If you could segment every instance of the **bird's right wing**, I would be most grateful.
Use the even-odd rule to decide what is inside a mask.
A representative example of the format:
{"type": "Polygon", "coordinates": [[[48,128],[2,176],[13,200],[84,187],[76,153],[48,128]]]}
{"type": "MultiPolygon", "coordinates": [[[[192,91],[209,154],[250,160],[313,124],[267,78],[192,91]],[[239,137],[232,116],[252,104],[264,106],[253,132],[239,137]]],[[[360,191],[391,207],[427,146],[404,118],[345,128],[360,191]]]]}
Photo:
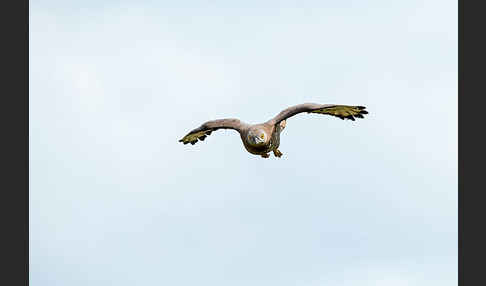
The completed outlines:
{"type": "Polygon", "coordinates": [[[232,129],[241,132],[245,125],[244,123],[237,119],[230,119],[220,119],[206,122],[199,127],[191,131],[181,139],[178,141],[184,144],[192,143],[190,144],[194,145],[198,141],[204,141],[206,137],[216,130],[221,129],[232,129]]]}

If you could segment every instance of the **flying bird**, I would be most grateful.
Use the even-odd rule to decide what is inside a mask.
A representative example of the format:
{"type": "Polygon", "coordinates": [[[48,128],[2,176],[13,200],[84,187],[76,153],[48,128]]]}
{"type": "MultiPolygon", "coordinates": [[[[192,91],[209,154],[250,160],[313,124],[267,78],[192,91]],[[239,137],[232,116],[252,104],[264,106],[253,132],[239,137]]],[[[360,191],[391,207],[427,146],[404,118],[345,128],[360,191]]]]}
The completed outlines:
{"type": "Polygon", "coordinates": [[[199,141],[203,141],[214,131],[221,129],[232,129],[238,131],[244,146],[248,152],[255,155],[259,155],[264,158],[268,158],[271,151],[277,158],[283,155],[278,148],[280,144],[280,134],[286,126],[286,120],[295,115],[301,113],[314,113],[331,115],[343,119],[348,119],[353,121],[357,118],[364,118],[363,114],[368,114],[364,106],[354,106],[327,104],[305,103],[286,108],[275,117],[263,123],[257,124],[248,124],[234,118],[222,119],[214,120],[205,122],[199,127],[191,131],[178,141],[184,144],[190,143],[193,145],[199,141]]]}

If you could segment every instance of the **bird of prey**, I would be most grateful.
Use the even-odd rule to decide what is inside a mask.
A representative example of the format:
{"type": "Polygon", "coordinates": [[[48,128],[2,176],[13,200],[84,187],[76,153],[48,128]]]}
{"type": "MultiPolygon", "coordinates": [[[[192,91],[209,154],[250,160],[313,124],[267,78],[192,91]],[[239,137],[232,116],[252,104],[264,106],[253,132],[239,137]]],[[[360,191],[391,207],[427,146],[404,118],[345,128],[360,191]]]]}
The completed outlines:
{"type": "Polygon", "coordinates": [[[275,117],[263,123],[257,124],[248,124],[234,118],[222,119],[214,120],[205,122],[199,127],[191,131],[178,141],[185,144],[190,143],[193,145],[198,141],[204,141],[206,137],[216,130],[221,129],[232,129],[238,131],[244,146],[248,152],[255,155],[259,155],[264,158],[268,158],[271,152],[277,157],[281,157],[282,155],[278,148],[280,143],[280,134],[286,125],[286,119],[303,112],[310,113],[326,114],[343,119],[355,120],[355,118],[363,118],[363,114],[368,114],[364,106],[355,106],[328,104],[304,103],[287,108],[282,111],[275,117]]]}

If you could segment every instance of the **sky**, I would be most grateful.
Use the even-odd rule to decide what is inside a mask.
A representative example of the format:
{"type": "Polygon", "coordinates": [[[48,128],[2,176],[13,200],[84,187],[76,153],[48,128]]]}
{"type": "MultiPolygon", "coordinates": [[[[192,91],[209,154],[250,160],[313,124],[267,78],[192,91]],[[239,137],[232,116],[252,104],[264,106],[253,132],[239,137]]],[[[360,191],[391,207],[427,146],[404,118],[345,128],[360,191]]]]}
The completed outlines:
{"type": "Polygon", "coordinates": [[[457,1],[375,1],[116,1],[31,1],[29,20],[29,128],[30,168],[29,214],[30,286],[167,285],[339,286],[394,285],[457,285],[457,13],[457,1]],[[194,146],[177,142],[188,132],[209,119],[238,118],[248,123],[262,123],[289,106],[306,102],[364,105],[370,113],[363,119],[352,121],[316,114],[301,114],[291,118],[281,136],[282,157],[265,159],[247,153],[236,131],[220,130],[194,146]]]}

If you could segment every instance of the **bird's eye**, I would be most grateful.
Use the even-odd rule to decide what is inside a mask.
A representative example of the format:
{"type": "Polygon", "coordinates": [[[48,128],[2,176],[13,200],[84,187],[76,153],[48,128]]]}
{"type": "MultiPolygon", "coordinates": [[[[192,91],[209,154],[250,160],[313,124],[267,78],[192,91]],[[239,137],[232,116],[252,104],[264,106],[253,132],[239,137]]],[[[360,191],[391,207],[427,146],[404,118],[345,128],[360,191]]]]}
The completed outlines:
{"type": "Polygon", "coordinates": [[[263,132],[260,136],[261,139],[264,139],[264,135],[263,132]]]}

